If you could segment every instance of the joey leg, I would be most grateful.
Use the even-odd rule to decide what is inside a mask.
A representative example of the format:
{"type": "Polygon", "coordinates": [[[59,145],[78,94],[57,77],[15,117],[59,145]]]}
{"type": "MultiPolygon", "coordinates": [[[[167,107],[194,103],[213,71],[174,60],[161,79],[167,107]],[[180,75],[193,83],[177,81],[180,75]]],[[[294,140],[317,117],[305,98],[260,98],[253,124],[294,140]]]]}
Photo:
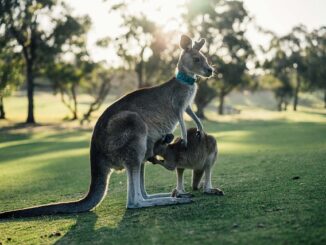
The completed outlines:
{"type": "Polygon", "coordinates": [[[184,181],[183,177],[184,169],[182,168],[177,168],[176,172],[177,176],[177,186],[172,192],[172,196],[175,197],[181,198],[186,197],[191,198],[189,197],[193,197],[193,194],[190,193],[185,191],[184,186],[183,180],[184,181]]]}

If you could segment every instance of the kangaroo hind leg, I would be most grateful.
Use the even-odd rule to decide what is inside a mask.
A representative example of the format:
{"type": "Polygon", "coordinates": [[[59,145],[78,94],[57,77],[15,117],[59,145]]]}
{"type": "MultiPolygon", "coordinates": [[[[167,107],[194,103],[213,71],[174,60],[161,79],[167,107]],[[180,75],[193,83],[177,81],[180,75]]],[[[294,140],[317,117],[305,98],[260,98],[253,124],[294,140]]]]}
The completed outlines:
{"type": "Polygon", "coordinates": [[[141,167],[140,178],[140,182],[142,195],[144,199],[151,199],[165,197],[170,197],[171,195],[171,193],[163,193],[151,194],[147,194],[145,187],[145,164],[142,164],[141,167]]]}
{"type": "Polygon", "coordinates": [[[128,181],[127,208],[141,208],[146,207],[159,206],[190,203],[193,201],[189,198],[185,198],[165,197],[160,197],[149,199],[144,199],[142,193],[140,186],[140,181],[141,163],[137,164],[139,165],[126,164],[126,166],[128,181]]]}
{"type": "Polygon", "coordinates": [[[223,196],[224,194],[224,192],[218,188],[213,188],[212,186],[211,179],[212,169],[214,165],[216,159],[217,153],[215,153],[208,157],[208,158],[206,161],[205,168],[205,172],[204,189],[204,193],[206,194],[223,196]]]}

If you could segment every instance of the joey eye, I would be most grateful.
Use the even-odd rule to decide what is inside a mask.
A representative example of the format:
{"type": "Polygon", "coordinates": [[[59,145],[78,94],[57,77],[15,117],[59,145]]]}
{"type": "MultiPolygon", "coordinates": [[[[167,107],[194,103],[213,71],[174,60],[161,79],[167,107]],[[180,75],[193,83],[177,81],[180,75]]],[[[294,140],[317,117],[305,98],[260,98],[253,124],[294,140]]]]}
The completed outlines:
{"type": "Polygon", "coordinates": [[[194,60],[193,61],[196,63],[197,63],[201,60],[197,57],[196,57],[192,59],[194,60]]]}

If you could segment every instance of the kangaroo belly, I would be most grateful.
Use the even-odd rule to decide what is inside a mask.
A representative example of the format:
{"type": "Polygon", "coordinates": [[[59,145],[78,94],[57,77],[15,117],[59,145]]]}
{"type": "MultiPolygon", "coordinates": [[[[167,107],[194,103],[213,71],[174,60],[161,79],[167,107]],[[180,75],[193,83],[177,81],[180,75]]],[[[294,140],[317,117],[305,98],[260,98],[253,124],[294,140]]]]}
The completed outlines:
{"type": "Polygon", "coordinates": [[[154,155],[153,150],[154,145],[156,141],[160,139],[165,135],[173,132],[175,129],[177,125],[177,120],[172,120],[168,121],[164,120],[159,123],[153,123],[151,122],[147,123],[148,128],[147,143],[147,147],[146,158],[150,157],[154,155]]]}

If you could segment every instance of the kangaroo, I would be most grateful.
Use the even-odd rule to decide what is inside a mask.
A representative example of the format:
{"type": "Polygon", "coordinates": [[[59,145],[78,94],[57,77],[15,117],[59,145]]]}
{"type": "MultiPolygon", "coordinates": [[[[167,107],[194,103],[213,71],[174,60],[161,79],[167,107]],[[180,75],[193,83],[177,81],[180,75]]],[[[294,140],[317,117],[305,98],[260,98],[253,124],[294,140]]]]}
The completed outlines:
{"type": "Polygon", "coordinates": [[[115,170],[126,169],[128,183],[126,208],[139,208],[192,202],[191,198],[179,198],[171,197],[169,193],[161,193],[150,195],[146,194],[144,179],[144,166],[145,160],[152,156],[154,143],[163,136],[174,131],[179,122],[183,140],[182,145],[187,148],[187,133],[182,113],[186,112],[195,121],[199,134],[204,130],[200,121],[190,107],[196,93],[196,76],[209,77],[213,74],[213,69],[208,63],[206,58],[200,51],[205,42],[204,38],[195,43],[187,36],[182,34],[180,42],[181,52],[177,66],[176,76],[161,85],[137,90],[121,98],[108,107],[99,118],[94,128],[91,140],[90,147],[91,181],[89,190],[85,197],[77,201],[56,203],[1,213],[0,218],[13,217],[25,217],[56,214],[76,213],[89,211],[99,205],[106,194],[110,174],[115,170]]]}
{"type": "Polygon", "coordinates": [[[184,169],[193,169],[192,182],[192,186],[193,190],[198,190],[203,175],[205,172],[204,191],[205,194],[224,195],[223,191],[217,188],[213,188],[211,182],[211,173],[218,154],[217,143],[214,137],[205,133],[198,139],[196,128],[191,128],[187,130],[188,143],[187,148],[183,148],[181,138],[177,138],[172,144],[168,144],[173,140],[173,135],[169,134],[155,143],[153,151],[155,155],[163,157],[163,160],[159,160],[156,156],[149,158],[152,163],[161,165],[169,170],[172,170],[176,168],[177,178],[177,187],[172,191],[172,196],[181,197],[190,197],[193,195],[184,191],[183,177],[184,169]]]}

